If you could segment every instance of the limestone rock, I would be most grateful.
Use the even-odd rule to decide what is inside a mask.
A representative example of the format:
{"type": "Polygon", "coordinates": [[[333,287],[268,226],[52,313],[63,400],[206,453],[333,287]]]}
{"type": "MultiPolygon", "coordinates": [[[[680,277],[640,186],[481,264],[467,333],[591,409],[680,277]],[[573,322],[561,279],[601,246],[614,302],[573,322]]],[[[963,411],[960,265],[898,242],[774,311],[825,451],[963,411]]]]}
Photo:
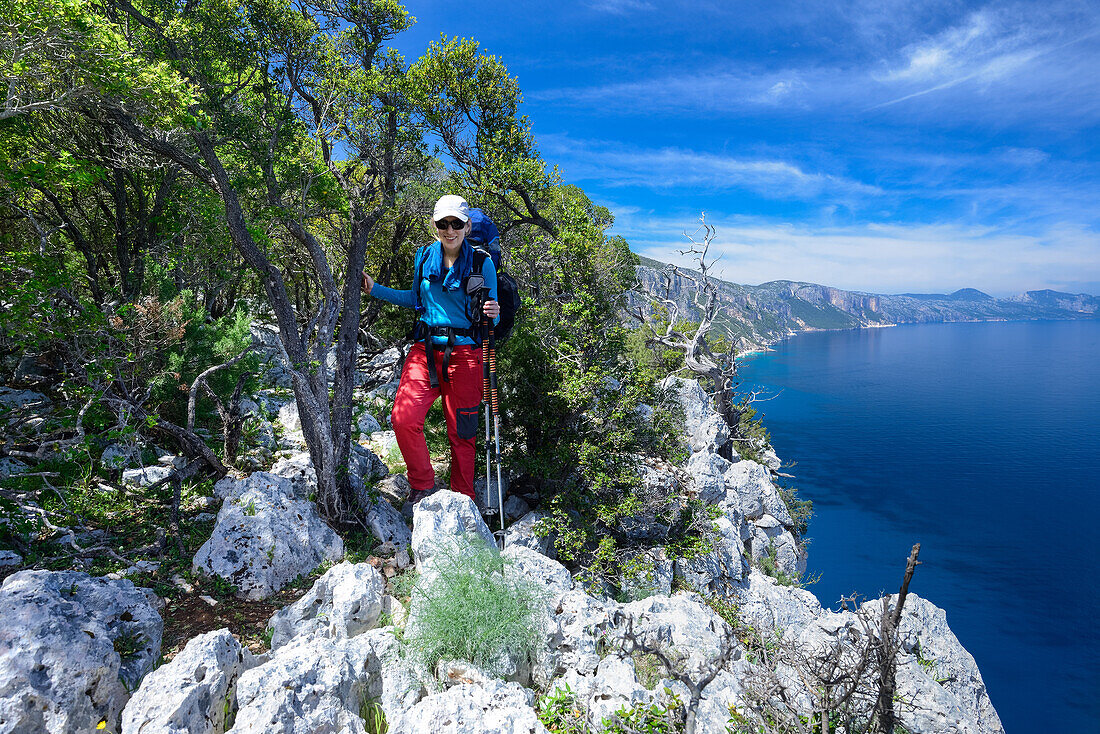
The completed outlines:
{"type": "Polygon", "coordinates": [[[27,472],[30,467],[24,462],[8,457],[2,457],[0,460],[0,479],[5,479],[27,472]]]}
{"type": "Polygon", "coordinates": [[[17,553],[10,550],[2,550],[0,553],[0,569],[3,569],[15,567],[22,565],[24,559],[17,553]]]}
{"type": "Polygon", "coordinates": [[[149,674],[123,710],[122,733],[160,732],[164,734],[219,734],[224,731],[226,712],[236,710],[235,685],[238,677],[255,663],[252,654],[239,643],[226,628],[194,637],[173,660],[149,674]]]}
{"type": "Polygon", "coordinates": [[[772,578],[752,569],[744,583],[739,586],[734,597],[739,606],[739,617],[746,623],[758,630],[789,629],[799,630],[823,612],[821,604],[812,593],[804,589],[780,585],[772,578]]]}
{"type": "Polygon", "coordinates": [[[506,576],[512,576],[518,580],[528,583],[544,592],[549,600],[574,588],[574,582],[570,573],[563,565],[529,548],[517,545],[505,547],[500,555],[512,562],[505,569],[506,576]]]}
{"type": "Polygon", "coordinates": [[[359,477],[364,485],[368,484],[389,474],[389,469],[379,457],[367,448],[352,442],[349,458],[350,469],[355,476],[359,477]]]}
{"type": "Polygon", "coordinates": [[[648,704],[657,700],[657,695],[647,689],[638,681],[634,661],[630,658],[610,655],[599,662],[597,669],[590,675],[581,675],[577,670],[569,670],[550,686],[551,690],[562,690],[567,686],[578,702],[588,713],[592,720],[601,722],[621,708],[629,708],[638,703],[648,704]]]}
{"type": "Polygon", "coordinates": [[[271,469],[271,473],[289,480],[296,496],[302,499],[308,498],[310,494],[316,491],[317,485],[317,476],[308,452],[299,451],[291,453],[275,462],[271,469]]]}
{"type": "Polygon", "coordinates": [[[613,615],[613,625],[608,631],[608,638],[625,650],[660,649],[674,661],[678,673],[699,684],[715,671],[741,656],[732,628],[695,594],[683,593],[671,597],[656,596],[621,606],[618,615],[613,615]]]}
{"type": "Polygon", "coordinates": [[[231,734],[314,734],[318,732],[366,734],[360,713],[365,702],[378,702],[390,723],[396,720],[423,695],[423,687],[414,671],[399,653],[400,646],[388,630],[372,630],[348,639],[317,637],[302,634],[275,651],[267,662],[244,673],[238,681],[236,692],[239,709],[231,734]]]}
{"type": "Polygon", "coordinates": [[[774,448],[769,447],[765,450],[762,453],[763,464],[772,472],[778,472],[782,466],[782,462],[775,452],[774,448]]]}
{"type": "Polygon", "coordinates": [[[212,534],[193,559],[193,569],[204,574],[221,576],[237,586],[241,597],[255,600],[266,598],[299,575],[308,573],[322,563],[342,560],[344,550],[342,540],[319,516],[313,503],[298,497],[288,479],[265,472],[257,472],[244,479],[218,483],[214,490],[226,498],[221,508],[212,534]]]}
{"type": "Polygon", "coordinates": [[[806,552],[791,532],[783,528],[779,521],[766,514],[751,527],[751,539],[749,544],[753,560],[758,563],[774,552],[776,571],[791,579],[798,579],[806,571],[806,552]]]}
{"type": "Polygon", "coordinates": [[[162,465],[156,465],[124,470],[122,476],[122,482],[133,486],[144,487],[149,486],[165,479],[173,473],[174,469],[172,466],[162,465]]]}
{"type": "Polygon", "coordinates": [[[740,500],[742,511],[746,517],[756,519],[765,513],[770,514],[786,527],[791,528],[794,523],[785,504],[772,481],[768,469],[764,466],[753,461],[744,460],[731,464],[724,474],[726,483],[727,493],[736,493],[740,500]]]}
{"type": "Polygon", "coordinates": [[[410,563],[409,550],[412,540],[412,534],[402,514],[391,504],[385,500],[380,499],[368,505],[364,513],[364,521],[375,537],[384,544],[389,543],[394,547],[396,563],[399,568],[406,568],[410,563]]]}
{"type": "Polygon", "coordinates": [[[373,388],[367,392],[367,399],[374,404],[381,405],[392,403],[396,395],[399,384],[399,380],[395,379],[373,388]]]}
{"type": "Polygon", "coordinates": [[[113,442],[104,448],[100,456],[100,464],[105,468],[112,470],[118,470],[139,465],[141,461],[141,448],[131,443],[126,444],[118,442],[113,442]]]}
{"type": "Polygon", "coordinates": [[[455,539],[464,535],[475,536],[490,546],[495,546],[495,539],[471,499],[464,495],[447,490],[441,490],[419,502],[415,507],[412,540],[413,555],[417,566],[421,571],[434,555],[455,539]]]}
{"type": "MultiPolygon", "coordinates": [[[[495,512],[500,508],[496,476],[494,472],[489,483],[489,489],[486,491],[486,481],[484,476],[476,477],[474,483],[474,489],[477,507],[484,513],[495,512]]],[[[501,495],[507,498],[510,486],[510,482],[507,476],[502,474],[501,495]]]]}
{"type": "Polygon", "coordinates": [[[726,488],[725,472],[732,466],[731,462],[715,453],[706,451],[697,451],[690,456],[684,468],[691,478],[694,490],[699,498],[706,503],[724,505],[732,502],[741,510],[741,505],[739,497],[735,492],[727,495],[726,488]]]}
{"type": "Polygon", "coordinates": [[[504,544],[506,548],[513,545],[526,547],[549,557],[554,557],[552,540],[549,536],[541,537],[535,533],[535,526],[547,515],[537,511],[532,511],[507,527],[504,538],[504,544]]]}
{"type": "Polygon", "coordinates": [[[546,686],[552,678],[572,669],[583,675],[595,672],[601,658],[600,635],[610,622],[610,612],[616,608],[590,596],[580,589],[575,588],[560,597],[554,610],[546,640],[546,647],[538,652],[534,673],[535,683],[546,686]]]}
{"type": "Polygon", "coordinates": [[[403,507],[411,491],[407,478],[402,474],[392,474],[381,479],[371,487],[371,491],[378,494],[396,508],[403,507]]]}
{"type": "Polygon", "coordinates": [[[729,734],[730,706],[742,706],[743,702],[741,695],[742,682],[745,678],[748,664],[743,658],[732,663],[727,669],[720,671],[704,690],[696,710],[696,734],[729,734]]]}
{"type": "Polygon", "coordinates": [[[156,598],[150,590],[137,588],[129,580],[106,580],[71,571],[56,572],[25,570],[10,576],[0,588],[0,714],[0,732],[93,732],[101,721],[115,731],[130,692],[156,664],[160,654],[163,623],[152,602],[156,598]]]}
{"type": "Polygon", "coordinates": [[[36,391],[15,389],[8,387],[0,387],[0,411],[13,411],[24,412],[33,410],[40,412],[50,407],[51,401],[44,395],[36,391]]]}
{"type": "Polygon", "coordinates": [[[516,683],[488,680],[482,685],[464,683],[426,697],[408,711],[390,722],[389,734],[497,734],[504,732],[511,734],[543,734],[547,731],[539,720],[533,707],[534,693],[516,683]]]}
{"type": "Polygon", "coordinates": [[[720,516],[714,523],[719,532],[713,549],[708,553],[692,558],[680,558],[675,561],[675,575],[684,581],[688,587],[702,594],[728,599],[735,594],[739,583],[745,576],[748,569],[743,554],[743,545],[739,528],[740,522],[736,524],[727,516],[720,516]]]}
{"type": "MultiPolygon", "coordinates": [[[[934,711],[913,711],[911,721],[902,720],[910,731],[963,731],[962,724],[968,723],[972,730],[984,734],[1003,733],[1002,724],[990,700],[982,677],[972,655],[963,647],[947,624],[945,610],[911,592],[906,599],[900,626],[901,649],[912,657],[908,664],[899,668],[899,694],[905,696],[910,689],[916,697],[922,688],[926,693],[938,693],[937,688],[948,694],[954,705],[963,715],[952,720],[931,716],[934,711]],[[916,663],[918,654],[920,658],[930,663],[930,671],[916,663]],[[935,688],[928,685],[930,679],[935,688]]],[[[877,620],[881,614],[883,599],[868,602],[862,606],[877,620]]],[[[896,596],[890,596],[891,603],[896,603],[896,596]]],[[[950,712],[950,708],[940,708],[944,712],[950,712]]]]}
{"type": "Polygon", "coordinates": [[[660,386],[667,391],[684,409],[685,417],[685,433],[692,451],[706,451],[715,452],[729,441],[730,437],[729,427],[713,408],[710,398],[697,381],[670,376],[661,381],[660,386]]]}
{"type": "Polygon", "coordinates": [[[505,518],[509,521],[518,520],[530,512],[530,506],[520,497],[513,495],[506,497],[504,505],[504,510],[505,518]]]}
{"type": "Polygon", "coordinates": [[[278,412],[278,421],[282,428],[284,437],[294,444],[304,445],[305,441],[302,432],[302,425],[298,407],[296,400],[292,400],[279,407],[278,412]]]}
{"type": "Polygon", "coordinates": [[[345,561],[331,568],[315,582],[310,590],[296,602],[275,613],[267,626],[272,630],[270,646],[273,651],[300,634],[341,638],[349,638],[375,627],[382,611],[382,601],[385,591],[385,583],[380,573],[371,565],[364,563],[354,564],[345,561]]]}
{"type": "Polygon", "coordinates": [[[620,587],[629,598],[637,600],[656,595],[668,596],[672,594],[672,585],[675,578],[675,561],[669,559],[662,548],[657,548],[645,553],[645,561],[649,564],[650,568],[639,575],[629,577],[624,575],[620,580],[620,587]]]}
{"type": "Polygon", "coordinates": [[[383,429],[379,423],[369,411],[365,411],[357,417],[356,426],[361,435],[368,436],[383,429]]]}

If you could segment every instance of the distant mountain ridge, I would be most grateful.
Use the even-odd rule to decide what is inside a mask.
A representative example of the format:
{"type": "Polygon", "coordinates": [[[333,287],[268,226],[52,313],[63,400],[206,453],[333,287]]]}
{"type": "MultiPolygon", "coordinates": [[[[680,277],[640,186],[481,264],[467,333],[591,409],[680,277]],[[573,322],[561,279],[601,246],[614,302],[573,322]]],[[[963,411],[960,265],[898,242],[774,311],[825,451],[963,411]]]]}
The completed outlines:
{"type": "MultiPolygon", "coordinates": [[[[972,288],[964,288],[949,294],[875,294],[844,290],[811,283],[788,281],[773,281],[755,286],[738,284],[717,279],[721,311],[716,321],[731,331],[738,351],[760,350],[786,337],[803,331],[876,327],[907,323],[1027,320],[1063,320],[1100,318],[1100,297],[1047,290],[1037,290],[1002,299],[972,288]]],[[[673,275],[671,296],[680,308],[680,316],[698,320],[701,311],[693,304],[695,287],[693,281],[673,275]]],[[[639,256],[638,279],[649,293],[663,292],[665,263],[639,256]]]]}

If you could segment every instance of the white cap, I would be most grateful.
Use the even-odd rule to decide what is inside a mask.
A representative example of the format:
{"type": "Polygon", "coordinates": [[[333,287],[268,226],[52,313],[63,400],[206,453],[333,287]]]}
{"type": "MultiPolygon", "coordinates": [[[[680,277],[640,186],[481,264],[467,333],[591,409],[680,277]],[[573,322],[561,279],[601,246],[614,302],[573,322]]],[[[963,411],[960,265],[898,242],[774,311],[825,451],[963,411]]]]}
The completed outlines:
{"type": "Polygon", "coordinates": [[[470,215],[470,208],[468,204],[461,196],[455,195],[444,195],[436,202],[432,218],[435,223],[447,216],[453,216],[464,222],[469,221],[470,215]]]}

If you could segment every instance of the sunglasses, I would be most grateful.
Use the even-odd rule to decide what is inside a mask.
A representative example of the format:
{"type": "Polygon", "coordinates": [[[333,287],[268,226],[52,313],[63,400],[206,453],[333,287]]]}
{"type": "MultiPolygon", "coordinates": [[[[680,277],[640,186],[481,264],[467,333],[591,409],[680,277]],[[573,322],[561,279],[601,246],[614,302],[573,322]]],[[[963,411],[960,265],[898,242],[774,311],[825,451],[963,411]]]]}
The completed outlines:
{"type": "Polygon", "coordinates": [[[446,231],[448,229],[456,231],[464,229],[466,225],[466,223],[460,220],[454,219],[442,220],[435,222],[435,226],[440,230],[446,231]]]}

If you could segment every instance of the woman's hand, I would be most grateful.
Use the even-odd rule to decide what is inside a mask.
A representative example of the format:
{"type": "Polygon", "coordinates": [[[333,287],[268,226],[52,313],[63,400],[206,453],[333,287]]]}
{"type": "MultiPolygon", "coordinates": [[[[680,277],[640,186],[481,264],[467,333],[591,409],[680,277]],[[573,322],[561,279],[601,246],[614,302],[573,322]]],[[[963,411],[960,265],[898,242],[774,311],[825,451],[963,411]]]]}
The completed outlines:
{"type": "Polygon", "coordinates": [[[362,274],[362,289],[365,294],[369,296],[371,293],[374,283],[373,279],[364,272],[362,274]]]}
{"type": "Polygon", "coordinates": [[[500,313],[500,307],[498,302],[494,300],[487,300],[483,306],[483,311],[486,316],[492,319],[497,317],[500,313]]]}

